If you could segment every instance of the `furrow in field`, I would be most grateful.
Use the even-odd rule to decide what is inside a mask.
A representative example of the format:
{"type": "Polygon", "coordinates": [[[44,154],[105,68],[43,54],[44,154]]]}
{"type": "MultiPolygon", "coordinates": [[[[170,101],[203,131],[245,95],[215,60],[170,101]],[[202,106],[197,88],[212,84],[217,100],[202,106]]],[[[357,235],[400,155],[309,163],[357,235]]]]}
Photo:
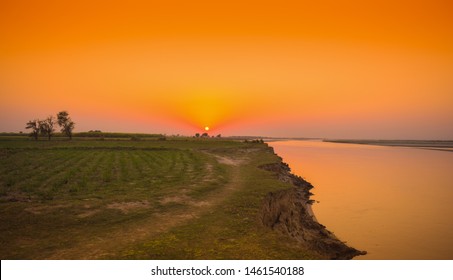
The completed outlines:
{"type": "Polygon", "coordinates": [[[106,151],[98,150],[97,151],[89,152],[82,165],[77,166],[76,170],[77,174],[77,179],[75,180],[76,184],[72,189],[73,192],[86,192],[91,187],[89,186],[93,184],[92,180],[92,176],[95,169],[98,165],[106,151]]]}
{"type": "Polygon", "coordinates": [[[57,152],[53,151],[43,150],[45,151],[28,151],[15,154],[17,157],[7,162],[5,160],[5,166],[13,166],[12,172],[14,172],[14,175],[22,181],[30,179],[31,180],[35,177],[42,176],[41,172],[48,169],[47,163],[52,162],[53,166],[59,165],[63,162],[67,161],[67,158],[63,157],[58,157],[57,152]]]}
{"type": "Polygon", "coordinates": [[[156,165],[156,161],[154,156],[151,154],[156,153],[152,151],[148,151],[144,150],[137,154],[143,163],[142,170],[143,174],[147,174],[150,172],[151,172],[153,166],[156,165]]]}
{"type": "MultiPolygon", "coordinates": [[[[216,191],[208,193],[201,201],[192,200],[190,203],[186,203],[184,208],[171,208],[167,209],[163,212],[157,211],[151,213],[148,217],[141,220],[137,224],[111,230],[103,234],[98,234],[86,242],[74,244],[71,248],[67,248],[59,251],[55,251],[52,255],[46,256],[46,258],[53,259],[95,259],[118,258],[117,252],[127,252],[127,248],[139,243],[156,238],[158,235],[166,232],[172,228],[186,224],[190,221],[208,213],[215,207],[219,205],[233,193],[243,187],[244,183],[240,175],[241,165],[233,165],[224,167],[228,169],[228,177],[225,184],[219,187],[216,191]]],[[[209,169],[209,162],[204,167],[209,169]]],[[[205,172],[213,172],[212,170],[205,170],[205,172]]],[[[118,256],[124,259],[125,255],[118,256]]],[[[213,174],[209,174],[205,176],[213,176],[213,174]]]]}
{"type": "Polygon", "coordinates": [[[35,162],[36,165],[41,167],[38,169],[33,171],[33,175],[20,182],[17,186],[20,189],[28,193],[46,192],[46,187],[45,182],[50,178],[56,175],[60,170],[64,170],[68,166],[73,166],[78,164],[84,160],[84,156],[80,154],[75,154],[74,157],[69,158],[65,155],[60,153],[58,155],[63,159],[59,161],[52,161],[48,159],[45,155],[35,162]]]}
{"type": "Polygon", "coordinates": [[[131,153],[132,163],[134,169],[137,175],[136,180],[138,181],[142,181],[145,175],[144,170],[144,163],[145,163],[143,159],[140,155],[142,152],[143,151],[133,151],[135,152],[131,153]]]}
{"type": "Polygon", "coordinates": [[[111,182],[112,180],[113,166],[115,159],[115,154],[113,153],[107,153],[106,156],[104,164],[103,162],[101,168],[99,171],[99,176],[101,177],[101,181],[103,186],[111,182]]]}
{"type": "Polygon", "coordinates": [[[100,151],[98,155],[96,155],[92,162],[86,166],[86,170],[85,175],[86,173],[87,187],[91,192],[95,191],[99,191],[103,185],[103,171],[108,163],[109,159],[109,155],[113,152],[109,151],[100,151]]]}
{"type": "Polygon", "coordinates": [[[120,182],[121,173],[120,166],[120,157],[121,157],[119,152],[113,153],[114,157],[113,156],[112,173],[112,181],[117,183],[120,182]]]}
{"type": "MultiPolygon", "coordinates": [[[[46,180],[41,183],[41,188],[45,191],[51,190],[57,193],[63,191],[64,187],[71,183],[71,180],[73,180],[70,175],[71,169],[75,166],[79,166],[82,162],[86,163],[86,157],[89,155],[85,152],[86,153],[80,153],[80,159],[68,160],[63,164],[53,169],[51,174],[47,178],[46,180]]],[[[94,165],[96,164],[96,153],[94,153],[93,157],[94,161],[88,161],[94,165]]]]}
{"type": "Polygon", "coordinates": [[[130,186],[135,186],[139,183],[141,175],[140,172],[140,167],[137,165],[136,160],[137,160],[135,156],[140,151],[128,151],[125,155],[126,167],[128,175],[127,182],[130,186]]]}

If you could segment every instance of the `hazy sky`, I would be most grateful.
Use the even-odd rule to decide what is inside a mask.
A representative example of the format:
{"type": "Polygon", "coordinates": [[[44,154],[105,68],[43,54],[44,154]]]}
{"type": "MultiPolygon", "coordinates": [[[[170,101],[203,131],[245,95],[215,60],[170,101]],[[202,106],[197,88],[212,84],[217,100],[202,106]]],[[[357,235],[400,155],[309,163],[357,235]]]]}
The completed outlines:
{"type": "Polygon", "coordinates": [[[336,138],[453,139],[453,1],[287,1],[29,1],[1,0],[0,5],[0,132],[23,131],[27,120],[42,118],[66,109],[76,123],[76,131],[91,130],[180,134],[194,134],[209,125],[213,134],[323,137],[336,138]]]}

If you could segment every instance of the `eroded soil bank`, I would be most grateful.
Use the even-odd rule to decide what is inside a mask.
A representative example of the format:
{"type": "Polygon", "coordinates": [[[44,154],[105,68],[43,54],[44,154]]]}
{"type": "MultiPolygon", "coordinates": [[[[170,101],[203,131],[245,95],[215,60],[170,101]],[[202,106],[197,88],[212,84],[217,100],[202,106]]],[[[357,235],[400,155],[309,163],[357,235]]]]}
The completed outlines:
{"type": "Polygon", "coordinates": [[[269,171],[275,173],[279,180],[292,184],[291,188],[281,190],[269,193],[264,199],[260,218],[263,224],[294,239],[303,246],[319,254],[321,258],[330,259],[351,259],[356,256],[365,254],[367,253],[348,246],[340,240],[322,224],[318,223],[311,210],[311,205],[314,200],[310,200],[312,185],[299,176],[292,174],[288,165],[282,161],[279,162],[260,166],[261,168],[269,171]]]}

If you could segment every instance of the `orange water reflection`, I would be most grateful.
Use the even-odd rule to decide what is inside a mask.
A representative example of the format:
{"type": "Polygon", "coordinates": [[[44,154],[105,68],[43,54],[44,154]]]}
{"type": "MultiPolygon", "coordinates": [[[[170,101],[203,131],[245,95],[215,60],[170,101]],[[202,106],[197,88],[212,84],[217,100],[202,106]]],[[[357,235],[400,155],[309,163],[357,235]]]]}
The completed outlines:
{"type": "Polygon", "coordinates": [[[340,238],[358,249],[368,251],[368,255],[357,259],[453,259],[453,169],[453,152],[426,150],[414,148],[369,146],[364,145],[327,143],[315,141],[284,141],[269,143],[275,150],[291,167],[294,173],[302,176],[315,186],[313,199],[321,202],[313,205],[317,219],[340,238]]]}

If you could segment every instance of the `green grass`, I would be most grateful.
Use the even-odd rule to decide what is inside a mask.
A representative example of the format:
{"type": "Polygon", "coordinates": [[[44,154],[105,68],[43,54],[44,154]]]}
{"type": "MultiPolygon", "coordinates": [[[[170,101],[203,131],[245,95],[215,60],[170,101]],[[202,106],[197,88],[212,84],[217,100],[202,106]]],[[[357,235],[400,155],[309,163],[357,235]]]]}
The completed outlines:
{"type": "Polygon", "coordinates": [[[301,249],[293,241],[262,226],[258,220],[262,200],[267,193],[290,186],[276,180],[274,175],[258,168],[259,165],[280,160],[265,144],[251,143],[219,139],[170,138],[160,141],[155,139],[142,141],[114,140],[32,141],[23,137],[5,139],[0,137],[0,238],[0,258],[5,259],[294,259],[313,258],[312,254],[301,249]]]}

